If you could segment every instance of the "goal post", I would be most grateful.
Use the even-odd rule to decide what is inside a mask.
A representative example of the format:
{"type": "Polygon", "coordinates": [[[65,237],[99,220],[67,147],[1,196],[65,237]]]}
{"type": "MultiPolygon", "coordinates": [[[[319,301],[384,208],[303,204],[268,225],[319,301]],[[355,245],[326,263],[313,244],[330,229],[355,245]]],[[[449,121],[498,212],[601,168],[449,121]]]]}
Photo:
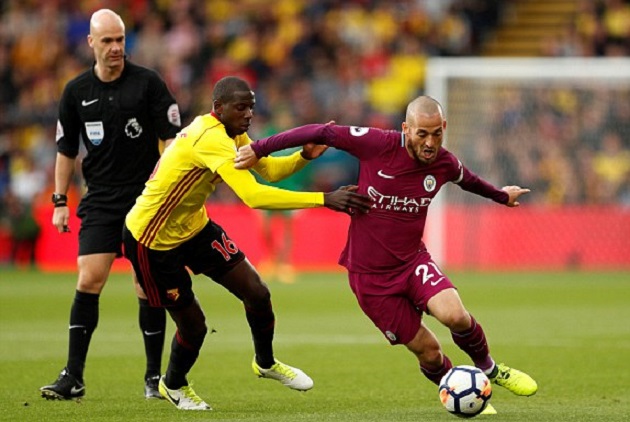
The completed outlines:
{"type": "Polygon", "coordinates": [[[425,93],[437,99],[443,105],[447,122],[444,146],[457,155],[468,168],[497,186],[516,184],[532,188],[532,193],[523,200],[524,207],[506,212],[495,204],[454,187],[449,187],[440,192],[430,210],[425,235],[426,242],[435,260],[444,266],[479,269],[493,268],[493,259],[499,268],[513,258],[514,268],[535,268],[558,269],[574,266],[609,267],[630,267],[630,242],[625,241],[630,234],[630,219],[622,204],[630,205],[630,170],[621,186],[611,187],[597,172],[595,157],[603,150],[606,136],[616,137],[622,154],[630,154],[630,58],[431,58],[427,64],[425,93]],[[592,258],[592,251],[579,244],[581,239],[573,232],[587,229],[572,224],[594,225],[595,206],[602,216],[616,216],[605,224],[617,224],[617,228],[601,227],[606,233],[585,232],[580,243],[597,242],[590,246],[609,245],[600,258],[592,258]],[[503,237],[488,233],[481,239],[479,231],[497,230],[503,237]],[[508,230],[505,226],[511,222],[522,226],[517,230],[508,230]],[[569,221],[577,212],[586,216],[584,221],[577,219],[569,221]],[[548,210],[559,223],[546,223],[549,219],[548,210]],[[522,245],[509,234],[526,240],[522,245]],[[513,250],[513,255],[506,255],[505,248],[513,250]]]}

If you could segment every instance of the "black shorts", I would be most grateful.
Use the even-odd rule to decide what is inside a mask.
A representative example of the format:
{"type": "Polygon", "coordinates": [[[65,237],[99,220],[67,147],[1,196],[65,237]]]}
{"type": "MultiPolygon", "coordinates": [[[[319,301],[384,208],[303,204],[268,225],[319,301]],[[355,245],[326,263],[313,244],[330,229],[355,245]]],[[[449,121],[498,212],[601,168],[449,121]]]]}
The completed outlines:
{"type": "Polygon", "coordinates": [[[169,307],[174,308],[188,306],[194,299],[194,294],[192,290],[192,281],[188,268],[195,274],[203,274],[215,280],[219,279],[244,260],[245,256],[219,225],[209,221],[207,225],[195,236],[174,249],[163,251],[153,250],[137,242],[128,229],[124,226],[123,237],[125,256],[132,264],[139,282],[147,296],[150,306],[157,307],[169,307]]]}
{"type": "Polygon", "coordinates": [[[81,226],[79,232],[79,256],[100,253],[116,253],[118,257],[122,256],[122,229],[126,215],[131,208],[142,191],[144,185],[114,187],[91,186],[86,195],[82,198],[77,211],[77,215],[81,220],[81,226]]]}

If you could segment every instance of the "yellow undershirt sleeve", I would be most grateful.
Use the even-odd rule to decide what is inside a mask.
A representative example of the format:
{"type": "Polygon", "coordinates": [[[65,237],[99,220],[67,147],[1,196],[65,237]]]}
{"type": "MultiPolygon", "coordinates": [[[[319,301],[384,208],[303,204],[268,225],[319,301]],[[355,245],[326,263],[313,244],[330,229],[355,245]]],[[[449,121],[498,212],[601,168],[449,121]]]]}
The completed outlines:
{"type": "Polygon", "coordinates": [[[324,196],[323,192],[298,192],[281,189],[265,185],[258,183],[254,177],[249,171],[233,169],[234,164],[232,160],[228,160],[217,169],[217,172],[225,182],[248,207],[256,209],[271,209],[275,210],[294,209],[312,208],[319,207],[324,205],[324,196]]]}
{"type": "Polygon", "coordinates": [[[260,176],[269,182],[277,182],[291,175],[305,167],[310,162],[301,156],[301,151],[297,151],[292,154],[287,156],[273,157],[267,157],[261,158],[253,168],[260,176]]]}

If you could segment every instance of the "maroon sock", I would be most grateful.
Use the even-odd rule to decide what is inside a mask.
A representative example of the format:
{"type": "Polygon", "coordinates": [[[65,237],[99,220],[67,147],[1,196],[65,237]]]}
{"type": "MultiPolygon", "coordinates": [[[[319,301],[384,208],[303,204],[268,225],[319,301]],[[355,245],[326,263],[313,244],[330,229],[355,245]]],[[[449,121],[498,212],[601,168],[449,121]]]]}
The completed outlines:
{"type": "Polygon", "coordinates": [[[480,324],[470,315],[472,327],[464,332],[459,333],[451,332],[452,337],[455,343],[461,349],[470,357],[476,366],[484,371],[491,369],[495,365],[489,353],[489,349],[484,332],[480,324]]]}
{"type": "Polygon", "coordinates": [[[452,364],[449,358],[445,355],[443,355],[443,360],[442,365],[436,367],[429,365],[420,363],[421,372],[432,382],[438,386],[442,377],[452,368],[452,364]]]}

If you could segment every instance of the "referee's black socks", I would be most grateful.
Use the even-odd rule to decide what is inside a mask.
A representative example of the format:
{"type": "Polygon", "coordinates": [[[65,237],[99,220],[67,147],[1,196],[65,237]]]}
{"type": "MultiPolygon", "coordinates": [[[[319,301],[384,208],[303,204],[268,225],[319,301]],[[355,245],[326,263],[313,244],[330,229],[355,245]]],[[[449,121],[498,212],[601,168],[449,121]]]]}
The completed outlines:
{"type": "Polygon", "coordinates": [[[165,339],[166,323],[166,312],[163,308],[150,306],[148,300],[139,298],[139,324],[143,336],[147,361],[145,379],[161,374],[161,365],[163,349],[165,339]]]}
{"type": "Polygon", "coordinates": [[[83,373],[87,354],[91,337],[98,323],[99,311],[99,294],[85,293],[76,290],[75,295],[70,315],[69,336],[69,347],[67,369],[79,382],[83,383],[83,373]]]}

